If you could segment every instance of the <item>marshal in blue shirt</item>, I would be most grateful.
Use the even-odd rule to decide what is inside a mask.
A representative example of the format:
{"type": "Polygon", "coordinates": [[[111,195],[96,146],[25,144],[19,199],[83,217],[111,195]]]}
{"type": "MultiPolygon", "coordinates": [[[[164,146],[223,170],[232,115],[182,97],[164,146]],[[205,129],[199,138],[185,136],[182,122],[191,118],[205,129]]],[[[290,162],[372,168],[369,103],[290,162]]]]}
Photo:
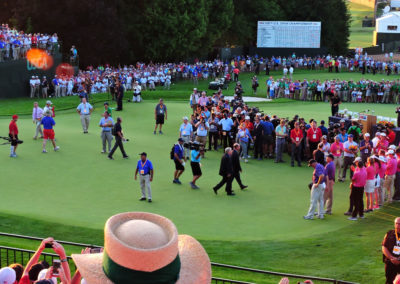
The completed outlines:
{"type": "Polygon", "coordinates": [[[146,175],[150,174],[150,171],[153,170],[153,166],[151,161],[150,160],[146,160],[143,164],[142,160],[139,160],[137,163],[137,168],[140,175],[146,175]]]}

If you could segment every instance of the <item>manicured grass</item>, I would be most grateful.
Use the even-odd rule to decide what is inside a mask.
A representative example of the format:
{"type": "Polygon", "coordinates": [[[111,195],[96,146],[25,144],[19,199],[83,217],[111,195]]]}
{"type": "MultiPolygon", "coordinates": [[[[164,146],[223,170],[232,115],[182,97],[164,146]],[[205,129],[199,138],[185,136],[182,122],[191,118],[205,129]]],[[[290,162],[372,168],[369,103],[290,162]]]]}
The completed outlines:
{"type": "MultiPolygon", "coordinates": [[[[124,132],[132,140],[124,145],[131,159],[123,161],[119,152],[115,154],[116,161],[110,161],[100,154],[101,147],[97,123],[100,118],[100,106],[94,112],[88,136],[82,134],[78,115],[72,111],[59,112],[56,117],[56,137],[61,152],[41,154],[41,142],[31,140],[34,128],[29,116],[19,119],[20,137],[26,142],[19,147],[17,160],[8,158],[8,146],[0,148],[0,164],[5,165],[1,170],[2,192],[0,231],[40,236],[54,235],[58,239],[98,244],[102,244],[102,228],[107,218],[113,214],[126,211],[146,211],[161,214],[173,220],[180,233],[191,234],[200,240],[207,250],[212,261],[273,270],[338,278],[366,283],[380,283],[383,278],[380,250],[380,242],[385,232],[392,227],[393,218],[399,214],[396,204],[358,223],[348,222],[342,214],[348,207],[348,183],[335,185],[334,214],[325,220],[305,221],[301,218],[307,211],[310,193],[306,187],[312,172],[308,167],[291,168],[288,163],[276,165],[271,161],[251,161],[244,166],[243,179],[250,189],[242,192],[233,184],[238,196],[231,198],[221,192],[216,197],[210,188],[220,180],[217,174],[221,152],[207,152],[206,157],[202,162],[204,175],[199,181],[200,191],[192,191],[188,184],[191,177],[190,168],[182,175],[183,186],[172,185],[173,164],[169,158],[169,149],[176,140],[181,117],[190,113],[187,102],[167,101],[169,116],[164,129],[165,135],[152,135],[154,101],[150,100],[139,104],[126,104],[122,114],[124,132]],[[132,180],[138,152],[146,151],[155,166],[155,179],[152,185],[154,204],[139,202],[139,184],[132,180]]],[[[325,103],[298,102],[256,104],[265,112],[290,117],[297,113],[307,118],[326,119],[329,112],[329,105],[325,103]]],[[[270,280],[243,273],[232,273],[217,268],[214,275],[263,283],[276,283],[276,277],[270,280]]],[[[376,113],[389,116],[395,108],[391,105],[343,104],[349,110],[375,109],[376,113]]],[[[7,239],[6,245],[35,248],[36,244],[7,239]]],[[[6,129],[9,118],[0,119],[0,129],[6,129]]]]}
{"type": "Polygon", "coordinates": [[[367,16],[372,19],[374,14],[373,9],[363,5],[353,3],[349,1],[348,4],[352,20],[350,28],[350,38],[349,47],[351,48],[364,47],[368,47],[372,45],[374,27],[368,28],[362,28],[362,20],[367,16]]]}

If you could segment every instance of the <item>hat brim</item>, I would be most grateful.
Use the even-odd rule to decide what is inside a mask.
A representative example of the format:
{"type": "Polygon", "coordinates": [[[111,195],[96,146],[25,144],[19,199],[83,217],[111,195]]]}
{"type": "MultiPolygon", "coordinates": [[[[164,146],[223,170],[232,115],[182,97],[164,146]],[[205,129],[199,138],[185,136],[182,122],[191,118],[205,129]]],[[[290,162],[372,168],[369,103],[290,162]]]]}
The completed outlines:
{"type": "MultiPolygon", "coordinates": [[[[188,284],[192,283],[201,284],[207,284],[211,283],[211,265],[210,260],[205,250],[197,240],[188,235],[178,235],[178,246],[181,265],[180,275],[177,284],[188,284]]],[[[82,277],[89,284],[114,284],[104,273],[102,266],[103,253],[97,253],[95,254],[73,254],[72,257],[82,277]]]]}

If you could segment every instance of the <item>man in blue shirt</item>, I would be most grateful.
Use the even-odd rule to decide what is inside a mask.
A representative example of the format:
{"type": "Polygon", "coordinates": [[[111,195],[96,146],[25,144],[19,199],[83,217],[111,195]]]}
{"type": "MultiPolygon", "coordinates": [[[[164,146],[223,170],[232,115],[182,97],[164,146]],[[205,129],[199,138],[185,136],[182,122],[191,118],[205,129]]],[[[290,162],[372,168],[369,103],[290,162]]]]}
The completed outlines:
{"type": "Polygon", "coordinates": [[[322,124],[318,127],[321,129],[322,135],[328,136],[328,130],[325,126],[325,121],[323,120],[322,119],[320,124],[322,124]]]}
{"type": "Polygon", "coordinates": [[[262,127],[263,131],[263,153],[268,156],[266,157],[273,158],[273,147],[274,143],[273,138],[274,127],[270,120],[268,116],[265,116],[265,120],[261,121],[260,123],[262,127]]]}
{"type": "Polygon", "coordinates": [[[143,201],[147,200],[146,195],[146,188],[148,192],[148,202],[151,203],[152,201],[151,183],[153,179],[154,171],[153,166],[151,161],[147,159],[147,153],[143,152],[140,154],[141,158],[137,163],[137,165],[134,179],[137,180],[137,175],[139,172],[140,178],[140,184],[142,195],[142,197],[138,200],[143,201]]]}
{"type": "Polygon", "coordinates": [[[90,121],[90,116],[93,110],[93,108],[90,103],[89,104],[86,100],[86,98],[82,98],[82,102],[78,105],[77,109],[77,113],[80,115],[82,127],[83,129],[83,133],[86,134],[88,133],[88,129],[90,121]]]}
{"type": "MultiPolygon", "coordinates": [[[[180,139],[181,137],[184,141],[186,143],[190,142],[192,138],[193,134],[193,130],[192,123],[191,125],[188,121],[188,117],[184,116],[186,117],[183,117],[183,122],[179,129],[180,135],[180,139]]],[[[187,158],[185,159],[189,159],[189,150],[185,148],[184,151],[184,156],[187,158]]]]}
{"type": "Polygon", "coordinates": [[[43,153],[47,153],[46,148],[47,140],[51,140],[52,143],[54,148],[54,151],[58,151],[59,149],[55,142],[55,136],[54,132],[53,127],[56,124],[54,120],[51,116],[52,116],[52,112],[48,110],[43,114],[45,115],[42,119],[41,123],[43,126],[43,153]]]}
{"type": "Polygon", "coordinates": [[[182,138],[178,138],[178,143],[174,145],[174,154],[173,159],[175,164],[175,168],[174,177],[173,183],[177,184],[181,184],[179,178],[185,170],[184,165],[185,167],[184,149],[183,145],[184,141],[182,138]]]}
{"type": "Polygon", "coordinates": [[[101,119],[98,126],[102,128],[101,136],[103,148],[101,153],[106,153],[106,144],[108,141],[108,154],[111,150],[111,146],[112,140],[113,139],[111,131],[114,124],[113,118],[109,116],[109,112],[106,111],[101,119]]]}
{"type": "Polygon", "coordinates": [[[190,183],[192,189],[199,189],[199,187],[195,184],[197,180],[201,177],[202,173],[200,163],[201,159],[201,155],[204,154],[204,148],[199,146],[201,145],[197,142],[194,142],[195,147],[196,148],[191,150],[191,166],[193,175],[193,179],[190,183]]]}
{"type": "Polygon", "coordinates": [[[318,217],[323,220],[324,216],[323,210],[324,208],[324,202],[325,180],[325,168],[315,160],[311,159],[309,162],[309,166],[314,168],[313,176],[312,180],[311,195],[310,207],[308,213],[304,218],[304,219],[308,220],[312,220],[314,217],[314,213],[318,206],[318,217]]]}
{"type": "Polygon", "coordinates": [[[227,113],[225,113],[224,116],[224,118],[219,121],[219,125],[223,126],[222,127],[223,149],[224,147],[225,149],[228,145],[228,141],[231,148],[233,144],[232,141],[232,140],[230,137],[230,133],[234,124],[232,119],[230,117],[229,118],[227,113]]]}

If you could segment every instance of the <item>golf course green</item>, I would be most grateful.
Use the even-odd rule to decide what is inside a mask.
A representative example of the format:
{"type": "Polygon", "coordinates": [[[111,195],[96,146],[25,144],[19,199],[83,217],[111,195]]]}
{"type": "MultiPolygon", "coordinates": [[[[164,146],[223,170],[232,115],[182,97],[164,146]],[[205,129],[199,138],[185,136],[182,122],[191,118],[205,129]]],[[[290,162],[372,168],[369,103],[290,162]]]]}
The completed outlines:
{"type": "MultiPolygon", "coordinates": [[[[34,128],[30,115],[32,100],[6,100],[0,107],[0,114],[4,115],[0,120],[1,134],[6,136],[11,113],[23,114],[18,121],[20,137],[25,142],[17,148],[18,158],[9,158],[9,146],[0,146],[1,182],[0,197],[0,231],[44,237],[51,235],[57,239],[97,244],[102,245],[102,229],[107,218],[116,213],[130,211],[144,211],[160,214],[169,218],[176,224],[179,233],[192,235],[204,245],[212,261],[269,270],[328,277],[364,283],[383,283],[384,272],[380,250],[380,243],[386,231],[392,228],[394,218],[399,215],[399,206],[394,204],[369,214],[366,219],[358,222],[348,221],[343,214],[348,208],[349,182],[337,183],[334,188],[333,215],[323,220],[305,221],[302,217],[308,210],[310,195],[307,187],[313,171],[305,165],[291,169],[288,154],[284,155],[285,164],[274,164],[272,160],[257,161],[252,159],[246,164],[242,163],[243,171],[242,178],[248,189],[241,191],[236,182],[232,184],[237,196],[227,196],[221,189],[216,196],[211,188],[220,180],[218,172],[222,150],[208,152],[202,162],[203,175],[198,182],[199,190],[192,190],[189,185],[192,175],[189,166],[181,177],[182,185],[172,184],[174,165],[169,156],[170,149],[177,139],[182,117],[191,113],[188,100],[192,84],[188,82],[179,82],[169,91],[144,92],[144,101],[139,104],[125,102],[123,112],[113,112],[113,117],[121,116],[123,131],[130,141],[124,144],[129,159],[124,160],[118,149],[114,156],[115,160],[108,160],[105,154],[101,154],[101,144],[99,123],[106,95],[94,95],[92,101],[96,102],[89,129],[89,134],[83,134],[78,113],[73,109],[57,111],[57,107],[79,105],[78,97],[55,99],[56,116],[55,134],[60,151],[54,152],[48,143],[48,153],[42,154],[42,140],[33,140],[34,128]],[[148,158],[153,162],[155,173],[152,185],[153,203],[140,202],[140,185],[133,178],[139,152],[148,152],[148,158]],[[164,97],[168,110],[168,119],[163,129],[164,135],[154,135],[154,108],[159,97],[164,97]]],[[[275,114],[281,117],[291,117],[296,114],[307,119],[327,120],[330,112],[329,103],[289,101],[285,99],[267,103],[249,103],[271,115],[275,114]]],[[[346,102],[340,107],[353,111],[374,110],[376,114],[394,117],[394,105],[351,104],[346,102]]],[[[259,283],[277,283],[277,279],[218,270],[213,275],[259,283]]],[[[295,75],[299,78],[361,78],[360,74],[330,74],[304,71],[295,75]]],[[[18,247],[35,248],[32,243],[7,239],[4,243],[18,247]]],[[[245,87],[246,95],[250,95],[250,74],[245,74],[241,79],[245,87]]],[[[260,76],[260,97],[264,91],[265,76],[260,76]]],[[[201,82],[198,89],[206,89],[206,82],[201,82]]],[[[232,88],[224,94],[231,96],[232,88]]],[[[375,79],[384,78],[378,74],[375,79]]]]}

